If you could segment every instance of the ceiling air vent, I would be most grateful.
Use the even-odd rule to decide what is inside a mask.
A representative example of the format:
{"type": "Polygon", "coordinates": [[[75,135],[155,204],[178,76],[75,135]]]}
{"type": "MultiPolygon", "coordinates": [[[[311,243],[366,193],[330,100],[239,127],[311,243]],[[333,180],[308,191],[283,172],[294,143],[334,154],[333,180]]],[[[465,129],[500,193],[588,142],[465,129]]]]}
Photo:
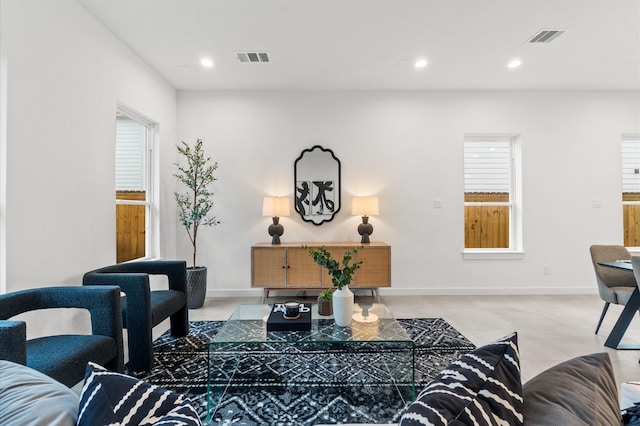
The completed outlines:
{"type": "Polygon", "coordinates": [[[239,62],[244,63],[269,63],[270,59],[267,52],[235,52],[237,58],[239,62]]]}
{"type": "Polygon", "coordinates": [[[544,29],[546,30],[541,30],[528,40],[528,43],[549,43],[554,40],[561,35],[567,31],[561,30],[556,30],[544,29]]]}

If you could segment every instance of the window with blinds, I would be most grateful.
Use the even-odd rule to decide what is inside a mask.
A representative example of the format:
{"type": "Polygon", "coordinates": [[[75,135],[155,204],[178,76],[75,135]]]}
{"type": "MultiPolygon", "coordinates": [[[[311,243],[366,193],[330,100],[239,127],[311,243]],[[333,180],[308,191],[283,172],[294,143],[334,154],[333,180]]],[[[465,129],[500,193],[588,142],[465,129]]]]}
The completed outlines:
{"type": "Polygon", "coordinates": [[[622,182],[623,224],[624,244],[627,247],[640,247],[640,135],[626,134],[621,137],[621,160],[622,182]]]}
{"type": "Polygon", "coordinates": [[[515,136],[487,135],[465,135],[464,146],[464,167],[465,249],[504,249],[513,248],[513,238],[512,234],[514,214],[514,184],[515,180],[514,155],[515,136]]]}
{"type": "Polygon", "coordinates": [[[152,197],[150,191],[150,135],[153,131],[154,124],[129,109],[119,107],[116,116],[115,164],[116,204],[116,259],[118,263],[150,256],[149,247],[152,197]]]}

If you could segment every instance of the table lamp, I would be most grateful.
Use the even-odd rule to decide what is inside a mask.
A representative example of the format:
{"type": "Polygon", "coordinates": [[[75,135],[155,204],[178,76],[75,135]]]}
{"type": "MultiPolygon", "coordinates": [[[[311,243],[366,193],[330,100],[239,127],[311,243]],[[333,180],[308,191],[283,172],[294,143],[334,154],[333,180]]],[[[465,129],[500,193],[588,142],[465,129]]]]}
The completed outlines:
{"type": "Polygon", "coordinates": [[[352,201],[352,215],[362,215],[362,222],[358,227],[358,233],[362,236],[361,243],[370,243],[369,235],[373,234],[373,226],[368,221],[368,216],[374,215],[374,216],[379,214],[379,208],[378,197],[372,196],[366,197],[354,197],[352,201]]]}
{"type": "Polygon", "coordinates": [[[273,223],[269,226],[268,231],[269,235],[272,236],[272,244],[281,244],[280,237],[284,233],[284,229],[283,225],[279,224],[279,218],[282,217],[290,216],[290,208],[289,199],[285,197],[264,197],[263,202],[263,216],[271,216],[273,223]]]}

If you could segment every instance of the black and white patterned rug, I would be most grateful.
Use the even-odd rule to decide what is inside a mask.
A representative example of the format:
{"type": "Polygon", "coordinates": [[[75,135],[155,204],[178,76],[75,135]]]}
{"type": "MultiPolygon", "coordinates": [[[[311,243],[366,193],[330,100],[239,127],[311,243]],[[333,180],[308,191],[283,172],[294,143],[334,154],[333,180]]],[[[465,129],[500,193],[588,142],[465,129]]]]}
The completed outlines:
{"type": "MultiPolygon", "coordinates": [[[[386,423],[397,422],[406,406],[396,387],[384,381],[385,368],[376,368],[383,364],[378,358],[383,354],[375,350],[356,354],[339,372],[328,366],[336,366],[327,357],[342,357],[319,349],[293,355],[280,352],[251,350],[242,359],[231,386],[226,389],[219,402],[209,415],[212,425],[301,425],[352,423],[386,423]],[[328,375],[341,376],[341,380],[326,380],[328,375]],[[361,380],[363,375],[367,376],[366,384],[361,380]]],[[[186,395],[191,399],[204,422],[207,418],[207,345],[223,325],[224,321],[196,321],[190,323],[190,334],[183,338],[173,338],[167,332],[154,342],[155,365],[152,371],[141,379],[186,395]]],[[[442,318],[398,319],[415,343],[415,371],[416,393],[445,367],[475,346],[442,318]]]]}

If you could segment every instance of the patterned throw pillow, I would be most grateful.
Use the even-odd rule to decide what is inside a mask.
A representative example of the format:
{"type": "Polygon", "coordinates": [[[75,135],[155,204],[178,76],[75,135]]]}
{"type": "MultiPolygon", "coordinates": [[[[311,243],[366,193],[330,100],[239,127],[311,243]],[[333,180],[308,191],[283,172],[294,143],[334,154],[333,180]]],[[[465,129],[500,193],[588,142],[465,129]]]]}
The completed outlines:
{"type": "Polygon", "coordinates": [[[523,425],[523,403],[521,379],[517,341],[517,334],[514,333],[497,341],[474,350],[453,363],[430,382],[403,416],[400,423],[401,426],[436,425],[523,425]]]}
{"type": "Polygon", "coordinates": [[[198,426],[202,424],[195,410],[188,399],[181,395],[122,374],[109,371],[98,365],[90,362],[87,366],[78,415],[78,426],[89,426],[115,424],[122,426],[127,425],[150,425],[160,422],[164,425],[191,425],[198,426]]]}

